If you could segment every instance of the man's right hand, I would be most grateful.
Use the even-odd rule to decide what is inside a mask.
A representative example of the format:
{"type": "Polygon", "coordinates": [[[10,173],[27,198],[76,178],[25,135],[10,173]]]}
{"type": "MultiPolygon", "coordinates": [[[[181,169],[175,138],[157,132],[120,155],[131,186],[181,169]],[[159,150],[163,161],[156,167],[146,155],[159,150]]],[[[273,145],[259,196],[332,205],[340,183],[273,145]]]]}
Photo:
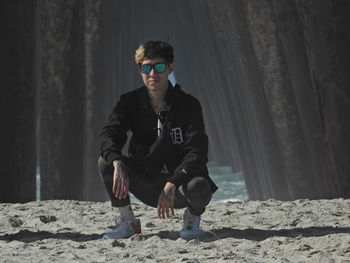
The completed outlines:
{"type": "Polygon", "coordinates": [[[122,171],[121,166],[121,162],[116,160],[112,162],[114,167],[113,182],[112,191],[115,195],[115,197],[119,199],[123,199],[127,197],[129,189],[129,180],[127,176],[122,171]]]}

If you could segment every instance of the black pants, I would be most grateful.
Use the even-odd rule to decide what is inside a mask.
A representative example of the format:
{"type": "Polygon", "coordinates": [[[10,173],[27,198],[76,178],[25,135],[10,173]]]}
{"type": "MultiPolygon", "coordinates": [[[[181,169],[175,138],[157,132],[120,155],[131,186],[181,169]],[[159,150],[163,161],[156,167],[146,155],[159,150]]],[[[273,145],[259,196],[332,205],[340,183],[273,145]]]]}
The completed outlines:
{"type": "MultiPolygon", "coordinates": [[[[167,181],[166,175],[162,174],[152,174],[146,173],[138,168],[130,159],[130,162],[122,163],[121,168],[124,173],[129,177],[129,190],[137,199],[146,204],[153,207],[157,207],[158,200],[159,196],[167,181]]],[[[208,181],[202,177],[195,177],[186,184],[179,187],[175,193],[174,208],[180,208],[189,207],[191,214],[199,216],[204,213],[206,205],[211,201],[212,193],[208,181]]],[[[112,206],[117,207],[122,207],[130,204],[129,194],[125,199],[117,199],[114,195],[112,191],[114,167],[106,162],[101,156],[98,160],[98,166],[100,174],[104,182],[107,191],[111,200],[112,206]]]]}

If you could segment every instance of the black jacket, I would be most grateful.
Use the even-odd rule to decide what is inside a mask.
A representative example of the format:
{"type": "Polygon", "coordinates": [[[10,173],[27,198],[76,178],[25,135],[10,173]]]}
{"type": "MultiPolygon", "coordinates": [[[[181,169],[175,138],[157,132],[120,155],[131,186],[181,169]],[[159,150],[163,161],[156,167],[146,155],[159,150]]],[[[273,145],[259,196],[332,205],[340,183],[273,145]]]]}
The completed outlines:
{"type": "Polygon", "coordinates": [[[129,146],[129,157],[133,160],[146,171],[150,173],[159,173],[165,166],[169,174],[168,181],[173,183],[178,187],[183,184],[189,182],[191,178],[198,176],[202,176],[209,181],[213,192],[217,191],[217,185],[209,178],[207,168],[208,138],[205,132],[201,106],[197,99],[181,90],[179,85],[172,87],[169,81],[169,86],[166,94],[165,101],[170,108],[165,121],[163,129],[158,138],[157,129],[158,117],[151,107],[147,90],[145,86],[125,94],[121,96],[101,133],[101,155],[109,164],[116,160],[126,160],[121,151],[127,139],[127,132],[131,129],[132,135],[129,146]]]}

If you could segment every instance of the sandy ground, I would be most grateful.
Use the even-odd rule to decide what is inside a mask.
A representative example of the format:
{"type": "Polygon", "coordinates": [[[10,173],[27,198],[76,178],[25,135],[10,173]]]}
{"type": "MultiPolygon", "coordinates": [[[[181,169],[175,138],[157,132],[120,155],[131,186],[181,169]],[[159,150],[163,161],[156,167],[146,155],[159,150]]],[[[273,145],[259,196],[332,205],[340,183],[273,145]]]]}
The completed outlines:
{"type": "Polygon", "coordinates": [[[334,200],[299,200],[291,202],[283,202],[274,200],[227,203],[211,203],[202,217],[202,228],[204,232],[200,238],[191,240],[184,240],[178,237],[178,232],[181,228],[183,209],[177,210],[174,218],[165,220],[156,218],[156,209],[134,203],[135,215],[141,218],[142,228],[142,235],[136,235],[128,239],[118,240],[101,239],[101,234],[113,226],[117,212],[111,208],[108,202],[101,203],[74,201],[39,201],[23,204],[0,204],[0,262],[313,262],[350,262],[350,200],[338,199],[334,200]]]}

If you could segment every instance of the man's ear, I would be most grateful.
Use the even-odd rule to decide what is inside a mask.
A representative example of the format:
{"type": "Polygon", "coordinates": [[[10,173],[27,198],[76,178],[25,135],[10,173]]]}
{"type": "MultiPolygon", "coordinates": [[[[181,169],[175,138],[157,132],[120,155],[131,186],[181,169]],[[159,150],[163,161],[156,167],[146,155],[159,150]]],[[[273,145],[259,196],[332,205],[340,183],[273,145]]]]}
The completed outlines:
{"type": "Polygon", "coordinates": [[[169,67],[170,73],[174,70],[175,66],[175,65],[176,64],[173,63],[169,64],[169,67]]]}

